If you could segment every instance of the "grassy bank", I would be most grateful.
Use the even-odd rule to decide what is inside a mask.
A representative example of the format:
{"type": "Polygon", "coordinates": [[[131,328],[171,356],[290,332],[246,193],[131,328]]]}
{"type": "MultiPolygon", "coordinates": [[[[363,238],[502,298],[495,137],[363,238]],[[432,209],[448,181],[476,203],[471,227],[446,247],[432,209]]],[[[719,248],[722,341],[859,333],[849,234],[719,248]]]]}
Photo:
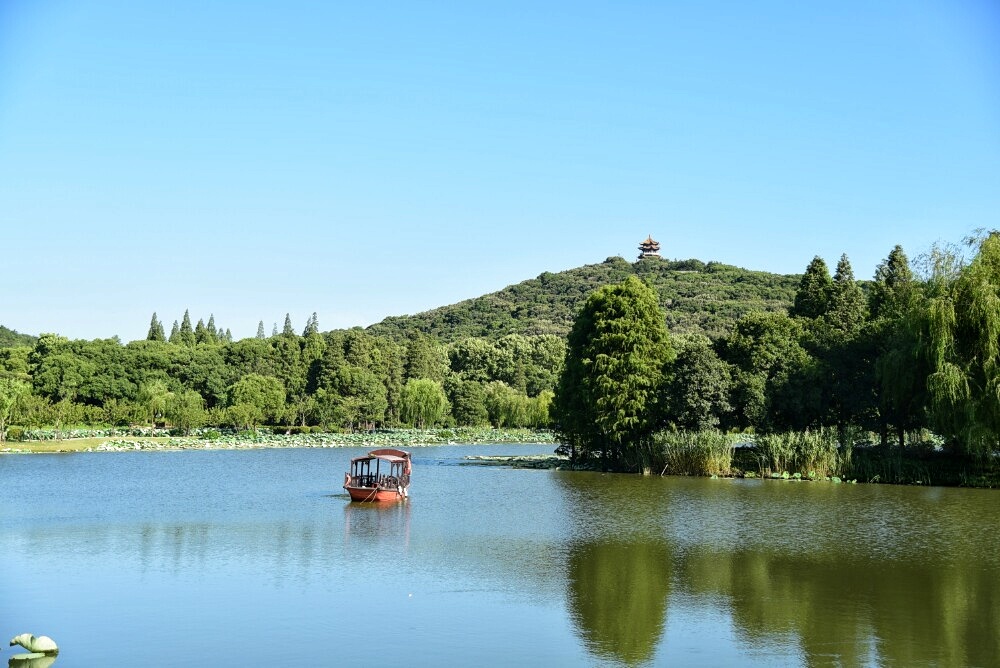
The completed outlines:
{"type": "Polygon", "coordinates": [[[416,430],[406,429],[348,433],[277,434],[263,431],[235,433],[225,433],[209,429],[191,436],[143,435],[104,433],[99,430],[76,432],[69,438],[54,438],[50,432],[36,432],[39,437],[29,440],[4,442],[1,453],[43,453],[147,450],[226,449],[299,447],[412,447],[454,444],[531,443],[555,443],[551,432],[519,429],[454,428],[450,429],[416,430]]]}

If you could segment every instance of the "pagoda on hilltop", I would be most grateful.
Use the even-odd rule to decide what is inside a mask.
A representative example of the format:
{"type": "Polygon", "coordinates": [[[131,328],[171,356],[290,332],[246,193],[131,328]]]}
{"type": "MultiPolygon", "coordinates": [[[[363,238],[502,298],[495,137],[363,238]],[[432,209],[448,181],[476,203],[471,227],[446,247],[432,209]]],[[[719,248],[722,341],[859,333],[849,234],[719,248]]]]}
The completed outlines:
{"type": "Polygon", "coordinates": [[[653,240],[651,236],[647,236],[647,239],[639,245],[640,254],[638,258],[640,260],[650,257],[660,258],[660,245],[657,241],[653,240]]]}

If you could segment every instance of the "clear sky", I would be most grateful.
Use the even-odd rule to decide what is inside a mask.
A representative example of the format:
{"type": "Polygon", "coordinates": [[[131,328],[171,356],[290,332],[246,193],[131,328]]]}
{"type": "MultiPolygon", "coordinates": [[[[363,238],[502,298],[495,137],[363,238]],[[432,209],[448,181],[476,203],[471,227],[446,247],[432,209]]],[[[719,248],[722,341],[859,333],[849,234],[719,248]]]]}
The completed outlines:
{"type": "Polygon", "coordinates": [[[0,0],[0,324],[25,333],[56,332],[72,338],[143,338],[154,310],[168,328],[186,310],[243,338],[290,318],[299,332],[314,311],[323,330],[367,324],[485,294],[540,274],[637,254],[637,244],[651,233],[669,258],[699,258],[781,273],[801,273],[815,254],[832,266],[846,252],[858,278],[868,278],[897,242],[914,258],[936,241],[956,242],[977,228],[1000,227],[1000,4],[990,0],[682,2],[432,2],[0,0]]]}

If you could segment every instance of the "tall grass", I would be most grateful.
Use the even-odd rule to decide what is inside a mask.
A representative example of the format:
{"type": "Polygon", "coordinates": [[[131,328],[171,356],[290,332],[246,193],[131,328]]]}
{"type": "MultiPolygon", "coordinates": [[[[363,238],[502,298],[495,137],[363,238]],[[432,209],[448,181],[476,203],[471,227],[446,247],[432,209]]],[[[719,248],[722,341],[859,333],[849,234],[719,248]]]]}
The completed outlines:
{"type": "Polygon", "coordinates": [[[732,462],[736,437],[712,430],[704,430],[696,432],[679,431],[675,432],[667,431],[659,432],[653,436],[653,450],[658,456],[654,462],[660,465],[661,472],[676,475],[727,476],[732,474],[732,462]]]}
{"type": "Polygon", "coordinates": [[[841,471],[843,460],[850,458],[850,444],[842,452],[838,447],[838,441],[835,430],[821,429],[816,431],[788,432],[761,435],[756,438],[756,448],[761,461],[761,466],[763,474],[799,473],[804,477],[824,477],[838,475],[841,471]]]}

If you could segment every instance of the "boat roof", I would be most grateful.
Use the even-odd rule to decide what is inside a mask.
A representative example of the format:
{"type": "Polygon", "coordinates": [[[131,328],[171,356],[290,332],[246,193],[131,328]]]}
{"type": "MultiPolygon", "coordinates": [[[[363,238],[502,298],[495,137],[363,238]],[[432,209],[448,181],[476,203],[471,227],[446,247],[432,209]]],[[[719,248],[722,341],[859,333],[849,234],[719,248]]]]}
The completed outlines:
{"type": "Polygon", "coordinates": [[[407,461],[410,457],[410,453],[405,451],[389,448],[384,448],[371,451],[366,455],[351,459],[352,463],[365,460],[378,459],[392,463],[399,463],[407,461]]]}

